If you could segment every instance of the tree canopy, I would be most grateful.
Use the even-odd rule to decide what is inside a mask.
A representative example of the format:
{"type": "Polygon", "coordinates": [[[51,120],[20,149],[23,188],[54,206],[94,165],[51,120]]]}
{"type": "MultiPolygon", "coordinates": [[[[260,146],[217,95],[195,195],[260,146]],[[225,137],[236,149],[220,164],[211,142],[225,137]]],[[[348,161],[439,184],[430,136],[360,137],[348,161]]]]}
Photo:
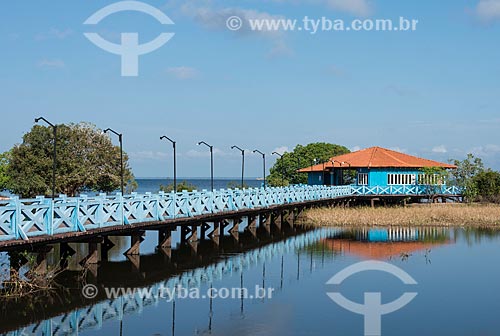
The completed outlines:
{"type": "Polygon", "coordinates": [[[453,183],[460,187],[464,188],[464,195],[467,199],[471,200],[475,199],[479,195],[479,191],[475,182],[474,179],[475,176],[484,171],[484,165],[481,159],[469,153],[465,159],[461,161],[459,160],[453,160],[453,164],[457,166],[457,169],[455,169],[451,172],[453,179],[453,183]]]}
{"type": "MultiPolygon", "coordinates": [[[[72,196],[87,190],[93,191],[112,192],[120,187],[120,148],[113,145],[110,138],[94,125],[86,123],[57,125],[57,149],[56,192],[72,196]]],[[[36,125],[28,133],[23,136],[23,142],[13,147],[10,153],[5,172],[8,179],[6,186],[10,191],[23,197],[33,197],[37,195],[47,195],[51,193],[52,183],[52,169],[53,137],[52,128],[36,125]]],[[[128,156],[124,153],[124,176],[129,192],[135,187],[134,177],[128,165],[128,156]]]]}
{"type": "Polygon", "coordinates": [[[303,184],[307,183],[307,174],[297,173],[298,168],[299,169],[308,167],[314,164],[313,160],[317,159],[317,163],[323,162],[335,156],[345,154],[350,152],[349,149],[344,146],[328,143],[319,142],[317,143],[312,143],[305,146],[301,145],[297,145],[292,152],[287,152],[275,162],[274,166],[270,168],[270,174],[268,178],[269,185],[274,186],[280,186],[292,184],[303,184]]]}
{"type": "Polygon", "coordinates": [[[4,153],[0,153],[0,191],[4,191],[8,188],[8,184],[9,178],[7,174],[7,170],[9,161],[10,152],[6,152],[4,153]]]}

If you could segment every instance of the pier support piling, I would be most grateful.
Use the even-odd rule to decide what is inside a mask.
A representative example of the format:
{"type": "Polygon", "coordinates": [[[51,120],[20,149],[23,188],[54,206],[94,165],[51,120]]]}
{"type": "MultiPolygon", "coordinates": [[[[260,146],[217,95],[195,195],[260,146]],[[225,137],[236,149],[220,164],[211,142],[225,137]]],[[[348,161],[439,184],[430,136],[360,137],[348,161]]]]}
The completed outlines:
{"type": "Polygon", "coordinates": [[[140,245],[143,240],[144,242],[144,231],[139,231],[135,232],[130,235],[131,239],[131,247],[123,254],[128,256],[131,255],[139,255],[140,253],[140,245]]]}

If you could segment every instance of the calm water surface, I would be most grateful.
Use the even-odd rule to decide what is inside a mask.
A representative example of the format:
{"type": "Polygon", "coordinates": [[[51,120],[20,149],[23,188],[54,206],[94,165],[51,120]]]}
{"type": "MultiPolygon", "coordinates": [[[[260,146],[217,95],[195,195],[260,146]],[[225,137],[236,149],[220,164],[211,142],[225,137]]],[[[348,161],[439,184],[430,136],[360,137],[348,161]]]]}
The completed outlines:
{"type": "MultiPolygon", "coordinates": [[[[153,249],[157,239],[149,234],[144,244],[140,260],[129,260],[121,254],[128,245],[126,238],[120,238],[109,259],[94,270],[95,274],[87,274],[87,280],[100,288],[118,286],[147,288],[162,283],[169,287],[180,283],[205,291],[210,287],[219,288],[247,287],[252,294],[255,286],[275,289],[272,298],[256,299],[176,299],[175,303],[162,299],[142,300],[130,297],[108,300],[100,294],[95,300],[83,300],[79,290],[72,289],[42,307],[30,310],[24,305],[6,305],[0,315],[0,331],[13,335],[19,334],[144,335],[363,335],[363,317],[345,310],[332,301],[326,293],[335,288],[352,301],[363,303],[364,292],[381,292],[383,303],[393,301],[409,290],[418,292],[417,297],[405,307],[382,318],[382,335],[500,335],[500,230],[431,229],[371,230],[324,229],[261,238],[259,242],[243,236],[239,244],[227,238],[218,249],[208,244],[198,246],[198,257],[187,246],[179,245],[173,252],[172,261],[153,249]],[[372,259],[386,261],[403,269],[417,281],[418,285],[409,287],[393,276],[381,272],[371,271],[355,274],[337,288],[324,284],[335,274],[346,267],[360,261],[372,259]],[[124,308],[124,315],[120,311],[119,306],[124,308]]],[[[67,280],[66,287],[74,288],[73,280],[67,280]]],[[[76,271],[77,267],[74,262],[69,268],[76,271]]]]}

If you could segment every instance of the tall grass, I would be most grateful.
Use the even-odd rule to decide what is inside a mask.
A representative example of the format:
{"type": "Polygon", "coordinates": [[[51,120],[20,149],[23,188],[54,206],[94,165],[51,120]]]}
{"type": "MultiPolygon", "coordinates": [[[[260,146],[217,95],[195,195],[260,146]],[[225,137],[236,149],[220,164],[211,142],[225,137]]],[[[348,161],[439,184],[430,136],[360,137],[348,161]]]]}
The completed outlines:
{"type": "Polygon", "coordinates": [[[427,205],[428,204],[405,207],[381,207],[373,208],[367,207],[337,208],[317,208],[306,211],[302,219],[305,223],[311,223],[320,226],[415,226],[419,226],[423,225],[434,226],[454,226],[485,227],[498,226],[500,229],[500,205],[486,204],[475,204],[471,205],[461,204],[439,204],[427,205]]]}

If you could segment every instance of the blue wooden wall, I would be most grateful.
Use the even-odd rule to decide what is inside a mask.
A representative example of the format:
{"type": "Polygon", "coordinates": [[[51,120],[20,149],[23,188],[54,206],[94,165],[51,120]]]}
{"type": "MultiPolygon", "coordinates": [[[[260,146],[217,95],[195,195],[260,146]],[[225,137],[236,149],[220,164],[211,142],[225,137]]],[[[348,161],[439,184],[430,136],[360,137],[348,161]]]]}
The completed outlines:
{"type": "MultiPolygon", "coordinates": [[[[422,170],[415,168],[370,168],[372,169],[364,168],[356,169],[358,173],[368,173],[368,186],[388,186],[388,174],[416,174],[416,184],[418,184],[418,175],[423,174],[422,170]]],[[[335,176],[339,174],[327,174],[328,181],[325,183],[322,172],[312,172],[308,174],[308,185],[321,185],[325,184],[332,185],[338,185],[339,179],[335,176]]],[[[356,185],[359,185],[357,181],[356,180],[356,185]]]]}

